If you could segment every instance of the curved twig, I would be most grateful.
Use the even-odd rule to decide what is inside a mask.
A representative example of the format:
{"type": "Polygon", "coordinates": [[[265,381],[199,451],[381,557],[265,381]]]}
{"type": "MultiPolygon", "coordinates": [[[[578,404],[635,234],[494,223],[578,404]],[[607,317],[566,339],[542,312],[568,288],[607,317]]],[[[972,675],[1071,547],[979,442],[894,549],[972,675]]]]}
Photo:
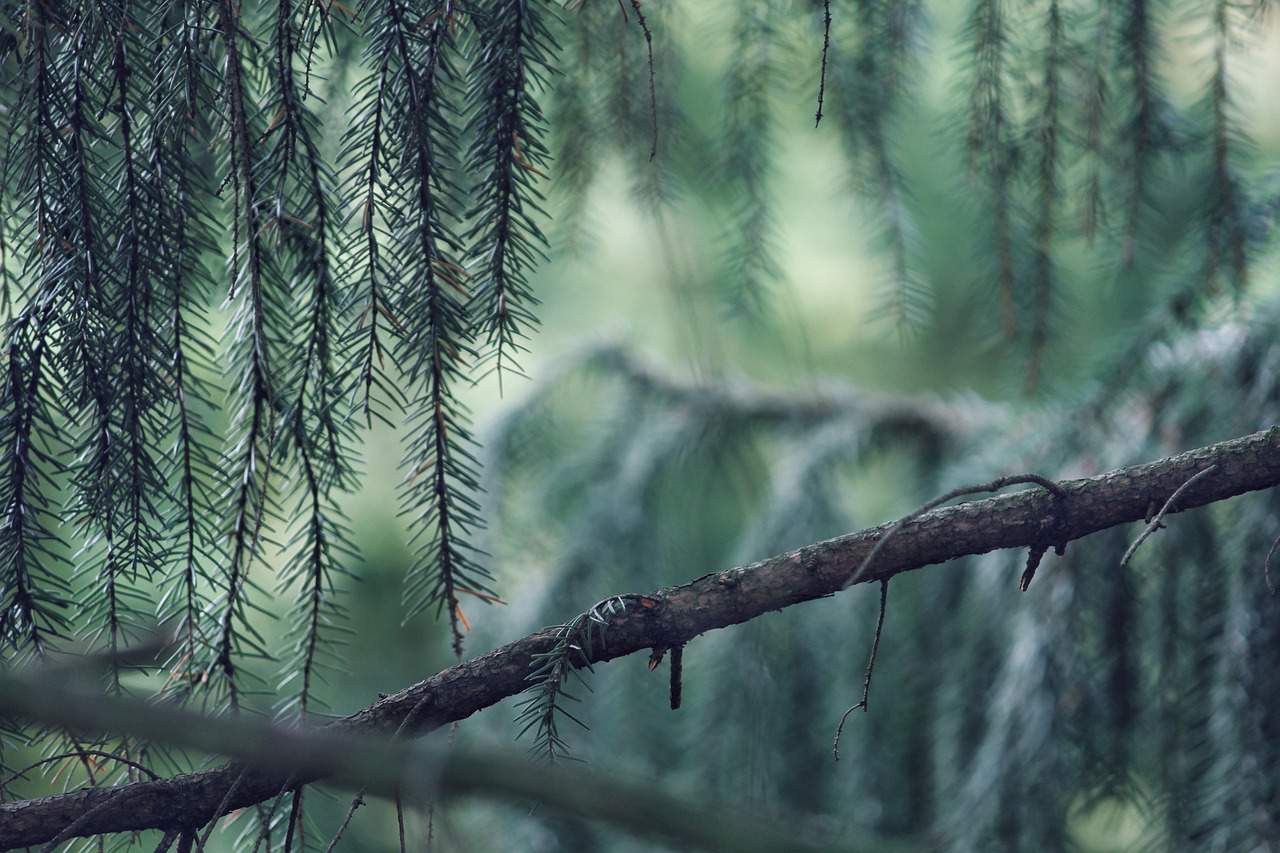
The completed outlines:
{"type": "Polygon", "coordinates": [[[85,756],[94,756],[109,759],[128,766],[147,774],[152,780],[159,780],[160,776],[142,764],[104,750],[88,749],[79,749],[73,752],[67,752],[47,757],[33,763],[10,775],[0,782],[0,791],[18,779],[22,778],[29,772],[45,764],[69,758],[75,758],[83,761],[85,756]]]}
{"type": "Polygon", "coordinates": [[[332,853],[351,821],[355,811],[365,803],[364,795],[361,791],[353,800],[335,834],[325,849],[325,853],[332,853]]]}
{"type": "Polygon", "coordinates": [[[1271,565],[1272,559],[1280,545],[1280,536],[1277,536],[1269,550],[1264,563],[1264,578],[1271,595],[1275,596],[1277,592],[1277,588],[1272,579],[1271,572],[1271,565]]]}
{"type": "MultiPolygon", "coordinates": [[[[330,853],[345,831],[355,812],[364,803],[364,799],[368,791],[367,786],[362,786],[357,792],[350,805],[342,823],[338,829],[325,852],[330,853]]],[[[424,695],[405,715],[392,735],[391,740],[395,741],[427,703],[430,695],[424,695]]],[[[400,816],[399,798],[397,794],[396,804],[398,819],[400,816]]]]}
{"type": "Polygon", "coordinates": [[[203,853],[204,849],[216,826],[219,819],[228,809],[229,803],[244,779],[247,769],[242,769],[228,788],[225,795],[208,820],[208,825],[203,833],[198,839],[197,849],[203,853]]]}
{"type": "Polygon", "coordinates": [[[844,584],[844,588],[854,585],[861,580],[882,548],[909,522],[953,499],[965,495],[997,491],[1010,485],[1030,483],[1041,486],[1061,501],[1068,495],[1057,483],[1035,474],[1022,474],[1001,477],[989,482],[970,486],[958,487],[930,501],[906,516],[900,519],[882,535],[856,570],[844,584]]]}
{"type": "Polygon", "coordinates": [[[1215,469],[1217,465],[1210,465],[1189,478],[1177,488],[1154,517],[1150,521],[1142,532],[1127,549],[1120,562],[1121,567],[1125,566],[1141,544],[1162,526],[1161,521],[1181,495],[1195,483],[1215,469]]]}
{"type": "Polygon", "coordinates": [[[869,705],[869,691],[880,644],[885,619],[889,579],[881,579],[879,608],[873,643],[864,674],[863,693],[861,700],[848,708],[841,717],[833,742],[833,756],[835,761],[839,761],[839,745],[843,729],[848,717],[856,710],[868,711],[869,705]]]}

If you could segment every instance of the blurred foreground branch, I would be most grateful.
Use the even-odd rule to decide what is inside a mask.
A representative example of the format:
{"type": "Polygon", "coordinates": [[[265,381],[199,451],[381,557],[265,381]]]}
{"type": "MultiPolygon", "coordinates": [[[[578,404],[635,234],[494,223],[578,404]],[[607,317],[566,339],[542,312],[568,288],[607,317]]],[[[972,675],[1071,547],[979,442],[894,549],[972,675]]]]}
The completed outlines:
{"type": "Polygon", "coordinates": [[[539,765],[514,752],[417,744],[328,727],[309,730],[281,727],[245,717],[208,717],[178,708],[98,693],[81,681],[38,672],[0,675],[0,712],[82,731],[122,734],[229,757],[240,763],[206,774],[191,774],[155,783],[177,797],[177,810],[165,812],[169,802],[133,785],[115,789],[86,789],[70,795],[7,805],[0,815],[0,838],[6,847],[29,845],[35,820],[47,820],[51,803],[59,804],[58,813],[85,821],[72,835],[98,830],[99,819],[111,819],[118,829],[153,829],[191,831],[215,818],[222,801],[209,802],[224,778],[241,787],[282,789],[317,779],[411,801],[462,795],[536,803],[553,811],[606,821],[638,835],[658,836],[706,849],[752,851],[866,850],[870,847],[807,841],[802,829],[771,824],[718,805],[674,796],[653,786],[596,771],[580,764],[539,765]]]}
{"type": "MultiPolygon", "coordinates": [[[[902,572],[972,554],[1071,541],[1114,526],[1145,519],[1151,505],[1162,505],[1195,474],[1213,465],[1169,510],[1178,512],[1280,484],[1280,426],[1266,431],[1090,478],[1060,482],[1062,497],[1035,489],[935,510],[907,521],[883,548],[860,582],[880,581],[902,572]]],[[[839,592],[893,522],[644,595],[626,595],[626,611],[611,616],[600,643],[586,651],[594,663],[653,648],[680,645],[709,630],[745,622],[765,613],[839,592]]],[[[288,777],[281,772],[232,766],[155,782],[143,782],[0,805],[0,850],[48,842],[91,809],[94,813],[75,828],[75,836],[153,828],[188,828],[208,822],[217,810],[242,808],[278,795],[288,777]]],[[[412,713],[411,731],[420,734],[465,717],[525,690],[532,660],[554,646],[556,629],[546,629],[448,669],[323,728],[326,739],[392,733],[412,713]]],[[[512,772],[509,781],[489,788],[496,770],[461,753],[439,759],[437,785],[460,793],[480,787],[497,795],[547,800],[551,788],[591,799],[582,812],[634,826],[642,808],[607,782],[584,785],[547,774],[575,772],[551,767],[512,772]],[[536,792],[520,787],[532,781],[536,792]]],[[[47,721],[124,731],[130,720],[89,717],[74,722],[67,715],[116,708],[99,700],[55,701],[30,684],[12,680],[0,686],[0,713],[48,717],[47,721]]],[[[350,750],[332,750],[334,754],[302,768],[292,763],[293,785],[336,774],[350,779],[373,771],[368,756],[348,756],[355,764],[332,764],[350,750]]],[[[403,782],[407,756],[389,765],[403,782]]],[[[185,741],[188,745],[212,749],[216,744],[185,741]]],[[[239,750],[213,749],[236,756],[239,750]]]]}

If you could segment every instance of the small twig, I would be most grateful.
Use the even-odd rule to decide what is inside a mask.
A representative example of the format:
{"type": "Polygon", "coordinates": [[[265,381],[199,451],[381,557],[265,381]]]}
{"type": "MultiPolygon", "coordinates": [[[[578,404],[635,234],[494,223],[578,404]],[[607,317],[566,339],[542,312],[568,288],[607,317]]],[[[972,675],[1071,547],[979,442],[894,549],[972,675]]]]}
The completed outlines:
{"type": "Polygon", "coordinates": [[[145,766],[141,764],[107,751],[83,748],[73,752],[62,753],[44,758],[23,768],[0,781],[0,790],[35,769],[45,764],[70,758],[77,758],[83,761],[88,756],[94,756],[108,759],[129,766],[146,774],[154,781],[160,779],[158,775],[145,766]]]}
{"type": "Polygon", "coordinates": [[[400,853],[406,853],[406,842],[405,823],[403,815],[403,809],[401,797],[398,791],[395,797],[395,804],[399,842],[399,849],[400,853]]]}
{"type": "Polygon", "coordinates": [[[637,18],[637,21],[641,28],[646,42],[648,61],[648,76],[650,100],[650,113],[652,133],[651,148],[649,160],[653,161],[656,157],[658,142],[658,114],[656,94],[656,77],[652,33],[641,7],[641,0],[629,0],[637,18]]]}
{"type": "Polygon", "coordinates": [[[1280,548],[1280,536],[1277,536],[1267,554],[1264,564],[1264,578],[1267,586],[1272,596],[1276,595],[1277,589],[1272,579],[1271,572],[1271,565],[1272,559],[1278,548],[1280,548]]]}
{"type": "MultiPolygon", "coordinates": [[[[437,802],[434,797],[427,805],[426,824],[426,837],[424,849],[428,853],[432,850],[434,843],[434,822],[437,802]]],[[[455,742],[459,726],[459,721],[455,720],[450,725],[448,743],[448,748],[452,749],[455,742]]]]}
{"type": "Polygon", "coordinates": [[[332,853],[351,821],[356,810],[365,803],[363,789],[353,800],[347,812],[337,830],[334,836],[326,848],[324,853],[332,853]]]}
{"type": "Polygon", "coordinates": [[[169,829],[165,834],[155,849],[153,853],[166,853],[178,837],[180,830],[176,829],[169,829]]]}
{"type": "MultiPolygon", "coordinates": [[[[292,853],[295,831],[298,826],[301,815],[303,785],[293,788],[293,794],[286,832],[283,853],[292,853]]],[[[305,850],[305,843],[302,848],[305,850]]]]}
{"type": "Polygon", "coordinates": [[[819,126],[823,115],[828,58],[832,20],[830,0],[824,0],[823,9],[824,13],[823,26],[823,41],[821,57],[820,76],[815,123],[815,127],[819,126]]]}
{"type": "Polygon", "coordinates": [[[669,697],[671,710],[677,710],[681,707],[682,695],[682,669],[683,645],[673,645],[670,651],[670,684],[669,697]]]}
{"type": "Polygon", "coordinates": [[[270,853],[273,836],[272,824],[277,810],[284,796],[293,786],[295,774],[291,774],[286,780],[272,800],[270,808],[264,811],[262,803],[256,805],[260,826],[260,830],[251,853],[257,853],[263,842],[267,842],[267,853],[270,853]]]}
{"type": "MultiPolygon", "coordinates": [[[[331,853],[347,827],[357,809],[364,804],[364,798],[367,792],[367,787],[361,787],[354,797],[341,825],[324,853],[331,853]]],[[[430,698],[431,693],[425,693],[403,718],[391,738],[392,742],[396,740],[430,698]]],[[[396,800],[397,817],[401,824],[401,842],[403,850],[403,823],[400,808],[399,794],[396,800]]],[[[451,730],[451,742],[453,732],[456,731],[456,721],[451,730]]]]}
{"type": "Polygon", "coordinates": [[[1026,592],[1029,588],[1038,567],[1043,557],[1048,550],[1048,545],[1044,544],[1033,544],[1029,550],[1026,566],[1019,582],[1019,588],[1021,592],[1026,592]]]}
{"type": "Polygon", "coordinates": [[[1038,485],[1050,492],[1054,497],[1064,501],[1068,494],[1055,482],[1036,474],[1022,474],[1001,477],[989,482],[970,486],[958,487],[932,500],[897,521],[877,542],[845,584],[846,589],[859,581],[871,565],[874,559],[892,537],[911,521],[948,501],[964,495],[997,491],[1010,485],[1019,484],[1031,484],[1038,485]]]}
{"type": "Polygon", "coordinates": [[[248,771],[245,767],[236,777],[211,817],[205,831],[198,841],[197,850],[203,851],[219,819],[225,812],[234,794],[248,771]]]}
{"type": "Polygon", "coordinates": [[[1210,465],[1185,481],[1169,498],[1160,510],[1151,520],[1142,532],[1128,548],[1120,561],[1121,568],[1126,565],[1141,544],[1162,526],[1161,521],[1177,500],[1189,487],[1216,468],[1216,465],[1210,465]]]}
{"type": "Polygon", "coordinates": [[[879,608],[873,643],[864,675],[863,694],[861,700],[846,710],[842,716],[836,731],[833,743],[833,755],[835,760],[839,761],[839,745],[843,729],[848,717],[856,710],[868,711],[869,705],[869,694],[873,673],[877,658],[885,619],[889,579],[881,579],[879,608]]]}

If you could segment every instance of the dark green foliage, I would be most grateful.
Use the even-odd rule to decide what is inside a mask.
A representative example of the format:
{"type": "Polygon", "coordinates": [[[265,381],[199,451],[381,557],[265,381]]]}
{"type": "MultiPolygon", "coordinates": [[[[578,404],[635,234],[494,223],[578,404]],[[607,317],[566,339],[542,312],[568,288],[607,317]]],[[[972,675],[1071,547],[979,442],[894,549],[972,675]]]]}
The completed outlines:
{"type": "Polygon", "coordinates": [[[360,117],[347,131],[344,154],[350,174],[347,199],[361,237],[351,251],[357,269],[355,303],[360,309],[353,336],[360,341],[359,394],[367,417],[381,404],[373,395],[379,391],[405,410],[409,435],[404,464],[407,474],[401,488],[407,512],[413,517],[417,554],[404,591],[409,616],[428,608],[448,609],[456,654],[461,655],[460,591],[486,592],[488,576],[466,536],[481,523],[472,496],[476,479],[468,415],[450,389],[465,378],[477,354],[467,310],[470,276],[460,263],[463,247],[455,230],[464,214],[457,182],[458,52],[451,32],[459,12],[453,3],[442,3],[428,11],[371,3],[365,11],[368,62],[377,70],[356,85],[360,117]],[[388,348],[405,381],[384,373],[384,348],[388,348]]]}
{"type": "Polygon", "coordinates": [[[478,336],[492,354],[493,368],[500,380],[504,370],[519,370],[514,360],[518,340],[526,336],[536,322],[533,312],[536,302],[527,279],[531,269],[545,258],[545,241],[539,228],[541,194],[536,185],[551,159],[544,143],[545,123],[537,98],[552,70],[552,42],[547,19],[552,13],[545,0],[482,0],[475,12],[477,28],[471,83],[467,100],[471,120],[467,130],[473,141],[468,152],[468,171],[477,177],[476,198],[468,212],[469,226],[465,234],[474,270],[474,314],[478,319],[478,336]]]}
{"type": "MultiPolygon", "coordinates": [[[[1276,310],[1258,298],[1280,200],[1273,153],[1255,146],[1239,69],[1263,18],[1229,0],[974,0],[961,6],[912,0],[751,0],[713,5],[603,0],[334,0],[0,0],[0,312],[0,666],[49,665],[70,652],[106,653],[103,685],[231,713],[269,710],[298,725],[326,710],[349,630],[343,599],[359,564],[344,502],[362,485],[362,447],[385,426],[402,431],[398,489],[411,543],[399,617],[447,613],[452,651],[461,660],[469,604],[500,602],[496,568],[511,557],[523,615],[558,620],[594,598],[672,583],[886,519],[954,486],[1030,468],[1049,476],[1103,469],[1277,422],[1276,310]],[[841,387],[765,388],[714,372],[722,338],[776,376],[808,372],[809,341],[788,324],[798,278],[779,205],[799,127],[838,154],[820,166],[834,192],[863,202],[848,239],[876,249],[874,316],[914,335],[890,352],[932,365],[922,384],[939,389],[961,374],[1007,402],[885,400],[841,387]],[[616,169],[656,235],[680,339],[701,371],[688,382],[608,345],[549,370],[491,432],[486,461],[464,396],[492,373],[503,391],[539,325],[540,269],[561,238],[578,252],[615,225],[592,208],[592,194],[616,169]],[[160,666],[136,666],[113,657],[164,623],[176,640],[160,666]],[[1198,101],[1163,75],[1189,55],[1173,34],[1195,23],[1198,101]],[[689,211],[712,212],[712,227],[683,229],[689,211]],[[1028,409],[1012,388],[1056,403],[1028,409]],[[706,301],[718,327],[698,326],[706,301]]],[[[949,849],[1071,849],[1082,814],[1119,803],[1144,824],[1147,849],[1241,849],[1277,844],[1276,614],[1259,569],[1276,529],[1274,499],[1175,517],[1128,567],[1116,566],[1128,536],[1116,531],[1046,558],[1027,596],[1014,593],[1026,555],[995,555],[896,580],[869,713],[850,719],[838,768],[828,764],[831,728],[860,691],[876,614],[871,594],[825,602],[692,642],[682,655],[683,685],[600,672],[585,751],[695,789],[895,835],[928,827],[949,849]]],[[[560,724],[585,721],[567,687],[625,596],[609,598],[559,628],[555,647],[536,661],[515,717],[537,752],[558,759],[580,744],[560,724]]],[[[145,743],[2,724],[0,778],[33,746],[69,784],[109,784],[140,772],[103,754],[177,773],[199,760],[145,743]]],[[[241,843],[321,844],[298,788],[252,814],[241,843]]],[[[899,366],[883,353],[859,373],[890,385],[899,366]]],[[[573,826],[573,844],[602,844],[594,827],[573,826]]],[[[868,312],[852,308],[833,325],[862,328],[868,312]]],[[[826,365],[851,362],[854,348],[825,353],[826,365]]]]}

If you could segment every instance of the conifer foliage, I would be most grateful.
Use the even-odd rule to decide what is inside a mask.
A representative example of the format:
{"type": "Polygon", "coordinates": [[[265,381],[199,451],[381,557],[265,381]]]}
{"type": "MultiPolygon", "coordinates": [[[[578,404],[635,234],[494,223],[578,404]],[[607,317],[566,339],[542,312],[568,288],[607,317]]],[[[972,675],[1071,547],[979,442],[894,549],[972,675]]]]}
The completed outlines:
{"type": "MultiPolygon", "coordinates": [[[[691,62],[681,3],[599,0],[0,0],[0,311],[0,666],[55,665],[62,652],[103,654],[105,690],[159,695],[231,715],[265,692],[282,720],[297,724],[325,711],[324,678],[340,665],[355,538],[337,506],[360,482],[360,448],[375,425],[402,436],[400,499],[413,544],[401,617],[442,616],[457,660],[464,656],[465,606],[499,601],[481,502],[482,450],[463,392],[492,375],[501,390],[517,375],[540,322],[533,275],[553,252],[548,209],[562,211],[576,248],[589,244],[588,198],[605,163],[618,156],[654,224],[692,193],[722,213],[716,294],[728,316],[769,326],[790,286],[774,203],[789,103],[806,131],[837,136],[846,190],[862,201],[883,272],[874,320],[908,333],[944,327],[935,304],[964,289],[991,350],[1016,361],[1024,394],[1046,393],[1083,252],[1116,275],[1141,330],[1120,356],[1087,366],[1099,379],[1084,408],[1103,413],[1137,381],[1150,408],[1183,405],[1200,442],[1213,415],[1176,378],[1205,343],[1194,331],[1212,307],[1243,302],[1280,202],[1248,135],[1238,80],[1239,58],[1270,22],[1263,4],[1090,0],[968,0],[963,16],[923,0],[746,0],[725,4],[715,23],[725,56],[691,62]],[[958,96],[942,124],[956,187],[974,212],[966,280],[938,282],[919,224],[929,214],[904,149],[920,143],[919,90],[939,67],[958,96]],[[1204,50],[1202,97],[1180,108],[1161,76],[1168,32],[1190,21],[1204,50]],[[163,622],[176,638],[152,684],[122,653],[163,622]],[[717,74],[712,121],[686,109],[683,74],[717,74]],[[285,649],[269,648],[260,628],[272,596],[289,601],[285,649]]],[[[1045,581],[1047,602],[995,621],[949,629],[954,667],[974,669],[997,648],[1016,647],[994,668],[938,691],[912,731],[892,730],[885,758],[933,768],[907,782],[871,760],[858,778],[895,778],[904,795],[865,820],[888,832],[928,820],[964,849],[1066,848],[1067,778],[1107,797],[1154,789],[1152,846],[1171,836],[1234,850],[1263,832],[1276,845],[1273,702],[1275,615],[1243,574],[1210,591],[1189,572],[1171,572],[1147,589],[1089,582],[1083,572],[1045,581]],[[1106,737],[1121,739],[1159,718],[1128,753],[1103,737],[1056,752],[1098,708],[1110,714],[1106,737]],[[1145,712],[1126,691],[1154,674],[1196,688],[1195,704],[1165,694],[1145,712]],[[1080,677],[1088,708],[1057,702],[1056,681],[1080,677]],[[1162,609],[1161,625],[1140,632],[1137,599],[1162,609]],[[1039,807],[991,811],[1014,787],[1039,807]],[[1249,751],[1258,758],[1235,776],[1224,756],[1249,751]]],[[[1012,421],[983,407],[913,406],[692,390],[608,347],[565,371],[605,378],[627,414],[562,459],[530,449],[566,428],[552,418],[559,378],[541,383],[495,432],[492,508],[518,520],[505,491],[521,478],[569,519],[547,599],[564,602],[593,570],[630,589],[657,555],[645,525],[679,455],[696,447],[710,472],[745,469],[759,481],[743,506],[759,523],[707,550],[740,563],[850,526],[837,494],[836,462],[872,459],[888,434],[932,466],[921,488],[956,478],[978,463],[972,432],[1012,421]]],[[[94,785],[190,767],[190,758],[148,743],[6,724],[0,728],[0,800],[15,744],[38,744],[48,770],[94,785]]],[[[609,599],[561,627],[555,650],[535,661],[517,723],[550,759],[570,751],[565,690],[619,600],[609,599]]],[[[1274,413],[1275,355],[1264,328],[1228,326],[1212,358],[1230,378],[1212,404],[1274,413]]],[[[917,658],[938,669],[925,629],[985,595],[982,581],[905,585],[919,624],[888,626],[880,668],[917,658]]],[[[751,625],[749,667],[796,674],[785,716],[798,727],[830,710],[802,660],[813,636],[783,643],[751,625]]],[[[301,787],[291,809],[259,808],[245,847],[282,834],[308,845],[301,787]]],[[[762,712],[764,681],[714,681],[725,726],[762,712]]],[[[1064,466],[1081,460],[1083,427],[1045,421],[1064,466]]],[[[760,790],[802,810],[809,791],[783,767],[760,790]]],[[[1198,539],[1257,553],[1263,543],[1208,522],[1198,539]]],[[[1131,439],[1150,450],[1160,444],[1155,426],[1131,439]]],[[[685,677],[701,671],[693,646],[685,677]]]]}

